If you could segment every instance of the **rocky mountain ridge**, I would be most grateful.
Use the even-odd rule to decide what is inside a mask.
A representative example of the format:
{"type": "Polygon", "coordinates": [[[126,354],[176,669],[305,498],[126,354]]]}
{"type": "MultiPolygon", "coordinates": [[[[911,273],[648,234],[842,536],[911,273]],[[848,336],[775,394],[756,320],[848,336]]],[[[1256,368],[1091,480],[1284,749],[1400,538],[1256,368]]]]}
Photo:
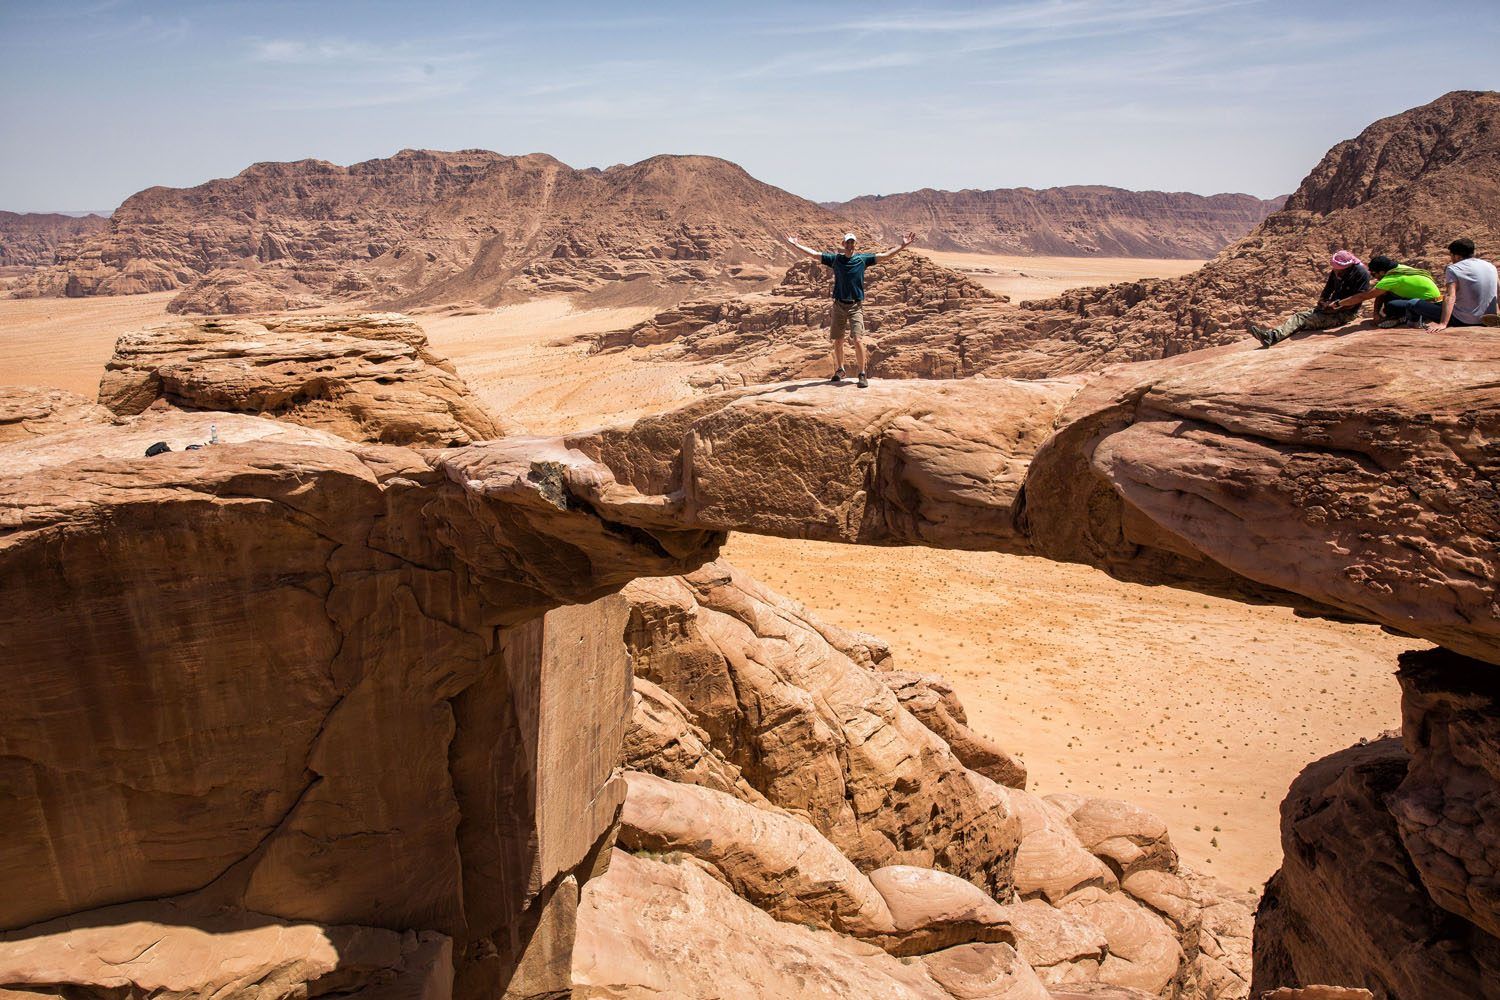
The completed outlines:
{"type": "Polygon", "coordinates": [[[829,211],[754,179],[728,161],[698,156],[659,156],[630,165],[578,170],[542,153],[511,157],[481,149],[449,152],[405,150],[389,158],[341,166],[317,160],[255,164],[237,175],[185,189],[151,188],[129,197],[112,216],[107,232],[73,247],[22,290],[28,294],[77,296],[180,290],[171,311],[193,313],[268,311],[339,300],[408,305],[473,300],[488,304],[529,294],[600,292],[628,301],[672,302],[697,289],[764,286],[793,257],[778,238],[792,229],[830,238],[841,224],[829,211]]]}
{"type": "Polygon", "coordinates": [[[60,213],[17,213],[0,210],[0,268],[29,268],[52,265],[57,248],[64,243],[90,237],[106,231],[109,222],[108,218],[93,214],[78,216],[60,213]]]}
{"type": "Polygon", "coordinates": [[[1245,234],[1286,201],[1285,197],[1262,199],[1246,194],[1198,195],[1184,192],[1132,191],[1109,186],[1083,185],[1041,189],[1023,188],[945,191],[928,188],[899,194],[863,196],[846,201],[821,204],[852,221],[855,229],[889,242],[906,232],[916,232],[922,246],[937,250],[1016,255],[1099,256],[1200,259],[1210,257],[1245,234]]]}

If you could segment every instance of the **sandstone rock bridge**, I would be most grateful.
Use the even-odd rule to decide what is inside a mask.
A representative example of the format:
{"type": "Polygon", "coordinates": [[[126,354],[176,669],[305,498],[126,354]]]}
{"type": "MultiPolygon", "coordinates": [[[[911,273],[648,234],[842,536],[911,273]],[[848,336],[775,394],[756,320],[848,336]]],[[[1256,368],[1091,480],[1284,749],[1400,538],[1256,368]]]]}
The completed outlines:
{"type": "MultiPolygon", "coordinates": [[[[744,388],[624,427],[560,439],[502,438],[445,366],[388,316],[333,336],[248,323],[220,332],[227,373],[212,383],[192,379],[162,340],[122,345],[100,397],[124,421],[75,411],[0,448],[0,716],[0,799],[8,828],[0,868],[4,978],[97,996],[121,987],[105,966],[61,968],[55,935],[134,927],[191,929],[154,988],[244,960],[235,936],[272,926],[287,954],[273,962],[259,942],[255,976],[213,980],[221,993],[318,978],[360,995],[565,995],[580,886],[604,866],[625,792],[617,767],[631,704],[627,601],[613,594],[634,579],[688,573],[713,559],[727,530],[862,543],[992,549],[1087,563],[1130,581],[1183,586],[1372,622],[1444,648],[1407,664],[1406,746],[1304,776],[1303,800],[1333,797],[1350,822],[1315,832],[1288,816],[1289,863],[1263,904],[1266,986],[1308,978],[1380,985],[1383,996],[1474,996],[1497,979],[1500,741],[1489,664],[1500,664],[1500,332],[1441,337],[1395,331],[1309,339],[1266,354],[1224,348],[1067,379],[880,382],[867,391],[799,383],[744,388]],[[1385,881],[1347,867],[1351,837],[1385,881]],[[1378,901],[1401,894],[1407,919],[1391,922],[1378,901]],[[181,445],[208,439],[213,422],[221,444],[192,452],[181,445]],[[142,460],[156,439],[177,450],[142,460]]],[[[958,872],[1006,888],[1008,872],[958,872]]]]}

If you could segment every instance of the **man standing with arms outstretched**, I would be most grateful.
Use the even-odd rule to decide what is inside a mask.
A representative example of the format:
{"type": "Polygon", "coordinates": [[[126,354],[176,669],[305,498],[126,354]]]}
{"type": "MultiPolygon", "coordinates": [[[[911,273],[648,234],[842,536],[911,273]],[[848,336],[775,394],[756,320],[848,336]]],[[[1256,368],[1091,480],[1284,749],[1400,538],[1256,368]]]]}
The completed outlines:
{"type": "Polygon", "coordinates": [[[864,273],[868,265],[887,258],[905,249],[915,240],[915,233],[906,234],[898,246],[875,253],[854,254],[856,239],[854,233],[846,233],[842,242],[842,250],[837,253],[816,251],[802,244],[793,235],[784,237],[788,244],[805,255],[815,258],[834,271],[833,298],[830,322],[836,369],[830,381],[834,384],[842,383],[844,374],[844,359],[843,350],[846,333],[853,342],[859,367],[857,384],[861,389],[868,386],[865,347],[863,343],[864,321],[862,308],[865,296],[864,273]]]}

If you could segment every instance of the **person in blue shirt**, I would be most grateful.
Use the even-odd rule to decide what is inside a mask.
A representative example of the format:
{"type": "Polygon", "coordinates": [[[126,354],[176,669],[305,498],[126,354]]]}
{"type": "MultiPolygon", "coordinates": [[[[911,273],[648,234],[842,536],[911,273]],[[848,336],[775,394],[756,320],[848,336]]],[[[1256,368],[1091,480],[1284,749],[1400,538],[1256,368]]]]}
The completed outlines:
{"type": "Polygon", "coordinates": [[[898,246],[874,253],[855,254],[856,236],[852,233],[845,233],[839,253],[815,251],[788,234],[785,238],[787,243],[801,253],[817,259],[833,271],[834,279],[832,291],[833,300],[830,317],[830,333],[834,348],[836,369],[830,380],[833,384],[841,384],[844,376],[844,341],[846,334],[853,341],[858,365],[858,387],[868,387],[866,352],[862,339],[864,331],[863,303],[865,298],[864,273],[868,265],[887,258],[907,248],[915,239],[915,233],[907,233],[898,246]]]}

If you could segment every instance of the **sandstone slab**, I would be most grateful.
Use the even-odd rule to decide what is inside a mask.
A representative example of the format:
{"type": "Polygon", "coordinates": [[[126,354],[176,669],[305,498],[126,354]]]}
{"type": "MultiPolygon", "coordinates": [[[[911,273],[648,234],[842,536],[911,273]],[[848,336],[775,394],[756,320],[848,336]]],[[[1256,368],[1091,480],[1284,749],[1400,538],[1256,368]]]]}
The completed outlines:
{"type": "Polygon", "coordinates": [[[155,405],[276,417],[364,442],[409,445],[455,446],[502,436],[500,424],[482,407],[448,361],[432,352],[420,327],[400,314],[366,314],[349,316],[267,318],[260,320],[205,320],[168,324],[120,337],[100,385],[100,402],[115,414],[133,415],[155,405]]]}
{"type": "Polygon", "coordinates": [[[111,423],[115,417],[108,410],[71,393],[51,388],[28,386],[0,386],[0,444],[84,426],[96,426],[111,423]]]}

